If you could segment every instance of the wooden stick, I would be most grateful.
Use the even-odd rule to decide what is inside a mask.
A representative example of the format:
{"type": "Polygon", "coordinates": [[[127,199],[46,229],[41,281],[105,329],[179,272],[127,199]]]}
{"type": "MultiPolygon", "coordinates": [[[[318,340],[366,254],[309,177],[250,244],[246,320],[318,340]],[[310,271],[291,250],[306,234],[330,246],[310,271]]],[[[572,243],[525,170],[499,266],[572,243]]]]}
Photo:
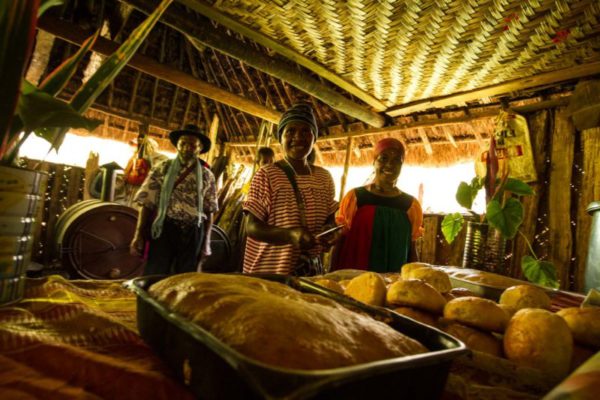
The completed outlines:
{"type": "Polygon", "coordinates": [[[347,140],[346,149],[344,168],[343,174],[341,178],[340,191],[339,201],[341,202],[345,193],[345,189],[350,162],[352,150],[353,137],[349,136],[347,140]]]}

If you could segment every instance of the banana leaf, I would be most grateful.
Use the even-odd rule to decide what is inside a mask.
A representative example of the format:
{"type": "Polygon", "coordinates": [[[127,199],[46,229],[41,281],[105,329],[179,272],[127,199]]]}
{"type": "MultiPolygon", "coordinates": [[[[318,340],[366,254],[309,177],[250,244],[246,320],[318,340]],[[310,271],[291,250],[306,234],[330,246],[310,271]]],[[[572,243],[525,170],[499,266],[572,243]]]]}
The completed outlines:
{"type": "Polygon", "coordinates": [[[92,47],[96,41],[100,33],[99,29],[95,34],[86,40],[75,54],[66,60],[46,77],[43,82],[39,85],[39,89],[53,96],[57,95],[66,85],[76,71],[78,65],[85,55],[92,47]]]}
{"type": "MultiPolygon", "coordinates": [[[[173,0],[163,0],[149,17],[139,26],[134,30],[126,41],[120,46],[118,50],[105,60],[96,72],[76,93],[70,103],[75,110],[81,113],[85,112],[118,74],[131,58],[148,35],[166,9],[173,0]]],[[[64,139],[67,129],[62,128],[48,134],[47,140],[51,142],[53,148],[58,149],[64,139]]]]}
{"type": "Polygon", "coordinates": [[[11,140],[10,133],[10,126],[17,104],[20,92],[21,79],[25,70],[27,59],[33,46],[37,16],[40,0],[2,0],[0,4],[0,105],[0,132],[2,139],[0,146],[0,157],[4,156],[7,146],[11,140]]]}
{"type": "Polygon", "coordinates": [[[76,128],[82,128],[92,131],[102,122],[86,118],[76,111],[67,103],[37,88],[32,84],[24,80],[23,87],[23,92],[19,100],[18,109],[19,115],[23,123],[23,130],[27,133],[31,132],[35,130],[44,132],[47,129],[66,126],[76,128]]]}
{"type": "Polygon", "coordinates": [[[65,0],[42,0],[38,10],[38,18],[46,12],[49,8],[60,5],[63,5],[64,1],[65,0]]]}
{"type": "MultiPolygon", "coordinates": [[[[75,126],[71,126],[65,119],[65,124],[43,127],[36,123],[35,124],[29,123],[26,127],[23,122],[22,113],[30,115],[34,112],[39,112],[39,110],[28,110],[27,107],[31,106],[35,106],[39,103],[30,99],[23,102],[19,101],[17,108],[17,113],[14,117],[10,130],[10,137],[14,139],[8,143],[6,150],[8,162],[13,160],[17,155],[18,149],[27,137],[27,135],[18,142],[18,137],[20,132],[24,131],[28,134],[33,131],[28,129],[32,126],[36,126],[37,135],[47,140],[51,139],[53,130],[48,130],[47,128],[69,127],[84,127],[79,123],[75,126]]],[[[75,72],[79,63],[95,42],[100,33],[99,29],[95,34],[86,40],[75,54],[66,60],[49,75],[44,80],[40,85],[38,89],[52,96],[57,95],[69,81],[75,72]]],[[[46,3],[53,3],[50,5],[56,5],[60,4],[62,0],[47,0],[46,3]]],[[[62,110],[65,106],[56,102],[57,110],[62,110]]],[[[49,104],[47,101],[43,103],[48,111],[49,104]]],[[[40,115],[38,119],[43,118],[40,115]]],[[[95,124],[86,124],[90,126],[95,124]]]]}

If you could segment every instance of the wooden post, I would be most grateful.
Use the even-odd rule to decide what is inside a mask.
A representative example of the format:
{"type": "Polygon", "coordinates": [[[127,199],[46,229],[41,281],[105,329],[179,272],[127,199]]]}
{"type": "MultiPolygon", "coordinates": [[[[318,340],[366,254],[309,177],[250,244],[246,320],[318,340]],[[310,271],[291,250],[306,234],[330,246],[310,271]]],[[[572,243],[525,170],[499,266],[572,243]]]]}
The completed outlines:
{"type": "Polygon", "coordinates": [[[439,217],[435,215],[429,215],[424,217],[424,235],[420,241],[419,245],[416,247],[421,250],[418,252],[420,261],[422,262],[434,264],[436,263],[436,257],[437,239],[439,224],[439,217]]]}
{"type": "Polygon", "coordinates": [[[208,154],[207,160],[208,164],[212,164],[214,160],[216,151],[218,127],[219,127],[219,118],[217,114],[213,115],[213,116],[209,131],[209,137],[212,143],[211,148],[208,154]]]}
{"type": "Polygon", "coordinates": [[[548,197],[549,256],[550,260],[557,267],[557,274],[562,289],[571,289],[569,281],[573,241],[571,229],[571,194],[570,185],[572,181],[572,170],[574,154],[575,136],[575,129],[563,109],[556,112],[555,121],[555,129],[552,136],[551,169],[548,197]]]}
{"type": "Polygon", "coordinates": [[[575,281],[575,290],[582,290],[584,287],[584,280],[592,218],[587,212],[586,209],[591,202],[600,200],[600,156],[600,128],[596,128],[588,129],[581,132],[581,142],[583,150],[582,176],[580,188],[580,196],[578,202],[576,240],[575,281]]]}
{"type": "Polygon", "coordinates": [[[353,139],[352,137],[348,137],[347,142],[345,158],[344,169],[343,174],[341,179],[340,192],[339,201],[341,202],[342,199],[345,193],[345,189],[349,167],[352,150],[353,139]]]}

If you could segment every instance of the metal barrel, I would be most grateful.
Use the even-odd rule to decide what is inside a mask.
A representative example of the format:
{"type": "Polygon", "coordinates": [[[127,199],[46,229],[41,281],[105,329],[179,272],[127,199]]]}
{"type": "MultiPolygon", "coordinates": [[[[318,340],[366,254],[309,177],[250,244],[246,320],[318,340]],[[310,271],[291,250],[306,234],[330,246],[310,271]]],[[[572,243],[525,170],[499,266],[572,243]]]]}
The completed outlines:
{"type": "Polygon", "coordinates": [[[43,209],[43,198],[48,178],[46,173],[27,169],[4,166],[0,166],[0,305],[8,304],[19,301],[24,296],[26,270],[31,260],[33,239],[39,233],[41,217],[43,209]]]}

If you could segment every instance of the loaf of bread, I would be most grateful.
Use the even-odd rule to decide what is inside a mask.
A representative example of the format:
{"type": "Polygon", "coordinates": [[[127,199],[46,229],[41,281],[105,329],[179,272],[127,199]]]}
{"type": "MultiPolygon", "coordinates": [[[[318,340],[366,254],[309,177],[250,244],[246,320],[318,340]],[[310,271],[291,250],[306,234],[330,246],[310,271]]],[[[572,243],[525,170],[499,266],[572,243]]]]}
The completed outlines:
{"type": "Polygon", "coordinates": [[[186,273],[172,276],[158,282],[150,288],[149,293],[165,307],[207,330],[220,340],[250,358],[278,367],[310,370],[336,368],[426,352],[426,348],[417,341],[368,316],[348,310],[339,304],[322,296],[301,293],[285,285],[257,278],[237,275],[186,273]]]}

